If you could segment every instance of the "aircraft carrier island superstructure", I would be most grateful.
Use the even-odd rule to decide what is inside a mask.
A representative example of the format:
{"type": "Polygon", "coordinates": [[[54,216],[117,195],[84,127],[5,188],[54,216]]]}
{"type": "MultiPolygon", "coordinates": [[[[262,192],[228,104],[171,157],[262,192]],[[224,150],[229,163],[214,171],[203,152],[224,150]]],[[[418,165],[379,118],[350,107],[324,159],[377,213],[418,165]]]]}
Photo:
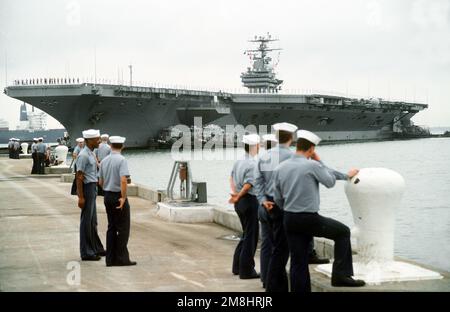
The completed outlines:
{"type": "Polygon", "coordinates": [[[365,99],[321,94],[281,94],[282,80],[277,79],[272,64],[272,60],[268,55],[272,50],[267,45],[274,40],[269,35],[254,38],[251,42],[260,44],[256,49],[245,51],[252,58],[252,65],[241,76],[242,83],[250,93],[235,93],[200,91],[170,88],[142,87],[131,85],[81,82],[77,79],[62,79],[56,78],[16,80],[13,85],[6,87],[4,92],[9,96],[35,106],[58,120],[67,130],[72,140],[81,135],[82,130],[95,127],[105,133],[127,136],[127,147],[146,147],[158,134],[162,129],[179,124],[190,126],[194,125],[194,117],[202,117],[203,124],[211,123],[222,117],[228,116],[233,122],[244,126],[253,125],[257,127],[285,121],[295,124],[300,128],[316,132],[325,141],[361,141],[421,135],[421,128],[414,126],[410,120],[415,114],[428,107],[427,104],[388,101],[378,98],[365,99]]]}

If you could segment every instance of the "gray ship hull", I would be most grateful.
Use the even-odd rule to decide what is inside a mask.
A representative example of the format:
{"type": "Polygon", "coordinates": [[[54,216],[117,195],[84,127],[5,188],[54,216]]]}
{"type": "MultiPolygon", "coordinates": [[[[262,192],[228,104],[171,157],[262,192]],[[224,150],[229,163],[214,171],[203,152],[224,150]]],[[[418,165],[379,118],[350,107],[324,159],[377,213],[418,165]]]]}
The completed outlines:
{"type": "Polygon", "coordinates": [[[195,117],[201,117],[203,125],[218,120],[233,120],[232,125],[239,124],[245,127],[252,125],[256,126],[255,130],[270,131],[270,125],[279,122],[289,122],[297,125],[301,128],[316,132],[325,141],[342,141],[387,139],[395,137],[395,127],[409,126],[411,117],[428,106],[424,104],[360,100],[322,95],[245,94],[229,94],[217,92],[138,87],[128,87],[116,85],[99,85],[83,83],[72,85],[51,85],[11,86],[6,88],[5,92],[8,96],[21,100],[42,110],[58,120],[68,130],[72,143],[75,138],[79,137],[84,129],[95,128],[111,135],[121,135],[127,137],[127,147],[147,147],[150,141],[158,136],[159,130],[179,124],[193,126],[195,117]]]}
{"type": "Polygon", "coordinates": [[[102,133],[107,133],[111,135],[119,135],[127,137],[127,147],[145,147],[149,145],[149,141],[157,136],[161,129],[178,124],[193,125],[194,117],[201,116],[204,123],[210,122],[230,112],[224,112],[210,105],[215,96],[208,92],[199,92],[187,94],[182,90],[129,87],[106,85],[82,84],[78,85],[25,86],[15,87],[7,87],[6,94],[36,107],[54,117],[67,129],[72,145],[76,138],[81,136],[83,130],[91,128],[100,129],[102,133]]]}
{"type": "Polygon", "coordinates": [[[325,141],[342,141],[365,140],[388,139],[394,136],[393,126],[396,118],[401,118],[401,123],[408,126],[410,119],[415,113],[414,109],[405,107],[379,104],[375,105],[365,104],[355,105],[350,103],[346,104],[337,98],[333,103],[311,103],[311,98],[315,99],[327,96],[319,95],[306,96],[302,95],[258,94],[247,94],[243,95],[234,95],[231,110],[236,122],[244,126],[257,125],[271,125],[278,122],[288,122],[296,125],[300,128],[315,132],[325,141]]]}

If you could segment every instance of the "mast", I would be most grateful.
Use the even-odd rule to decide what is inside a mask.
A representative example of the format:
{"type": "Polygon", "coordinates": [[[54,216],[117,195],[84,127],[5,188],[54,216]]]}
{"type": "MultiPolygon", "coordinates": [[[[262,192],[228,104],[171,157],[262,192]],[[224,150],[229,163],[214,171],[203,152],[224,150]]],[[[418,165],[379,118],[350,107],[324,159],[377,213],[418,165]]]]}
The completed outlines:
{"type": "Polygon", "coordinates": [[[250,93],[277,93],[281,88],[282,80],[276,78],[276,74],[274,71],[274,66],[272,63],[272,58],[268,56],[268,53],[274,51],[283,49],[277,48],[270,48],[267,44],[274,41],[278,41],[278,39],[272,39],[271,35],[267,32],[267,36],[256,36],[251,40],[248,41],[254,43],[259,43],[258,49],[249,49],[243,53],[248,55],[252,61],[252,67],[248,67],[246,72],[241,74],[241,80],[244,86],[248,88],[250,93]]]}

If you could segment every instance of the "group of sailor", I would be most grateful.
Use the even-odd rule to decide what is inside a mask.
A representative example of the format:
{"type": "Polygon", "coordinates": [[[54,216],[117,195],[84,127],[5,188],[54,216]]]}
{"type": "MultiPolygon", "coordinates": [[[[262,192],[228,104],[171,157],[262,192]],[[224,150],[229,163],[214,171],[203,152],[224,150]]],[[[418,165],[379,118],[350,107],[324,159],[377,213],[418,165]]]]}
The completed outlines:
{"type": "MultiPolygon", "coordinates": [[[[44,143],[42,137],[37,138],[33,138],[33,142],[31,145],[30,149],[33,161],[32,166],[31,174],[45,174],[44,170],[45,168],[46,162],[49,158],[49,152],[47,144],[44,143]]],[[[14,159],[19,159],[19,155],[21,151],[20,139],[12,138],[9,141],[8,146],[9,154],[9,158],[14,159]]],[[[27,150],[22,152],[27,153],[27,150]]]]}
{"type": "Polygon", "coordinates": [[[77,78],[69,78],[65,77],[67,78],[32,78],[28,79],[14,80],[14,85],[33,85],[52,84],[79,84],[81,79],[77,78]]]}
{"type": "MultiPolygon", "coordinates": [[[[258,134],[243,135],[245,157],[234,162],[230,177],[231,195],[229,202],[233,204],[242,226],[243,233],[235,250],[232,263],[232,273],[243,279],[261,278],[262,286],[269,292],[311,292],[308,264],[329,263],[328,259],[320,259],[314,251],[313,237],[324,237],[334,241],[334,256],[331,284],[335,286],[357,287],[365,285],[364,281],[353,279],[352,253],[349,228],[338,221],[319,215],[319,183],[330,189],[337,180],[349,180],[359,172],[353,168],[346,174],[331,169],[323,163],[316,149],[321,140],[316,134],[305,130],[298,130],[296,125],[284,122],[272,125],[276,134],[263,135],[265,151],[260,152],[261,139],[258,134]],[[254,259],[259,235],[259,223],[261,228],[260,274],[256,272],[254,259]],[[289,279],[285,268],[290,256],[290,274],[289,279]],[[296,152],[289,149],[296,135],[296,152]]],[[[100,130],[90,129],[82,132],[84,137],[78,138],[73,154],[75,165],[78,206],[81,210],[80,227],[80,257],[86,261],[99,261],[103,255],[107,266],[124,266],[137,264],[130,260],[127,247],[130,231],[130,207],[127,197],[127,184],[131,183],[127,160],[121,155],[126,138],[119,136],[100,135],[100,130]],[[98,234],[97,228],[96,195],[103,195],[108,221],[105,250],[98,234]]],[[[35,138],[31,148],[33,159],[32,173],[43,174],[45,155],[47,148],[42,138],[35,138]]],[[[11,139],[9,144],[10,158],[15,158],[20,147],[17,139],[11,139]]]]}
{"type": "Polygon", "coordinates": [[[100,130],[91,129],[83,131],[83,137],[77,139],[77,145],[74,150],[73,155],[75,160],[76,184],[78,200],[78,206],[81,210],[80,227],[80,256],[83,261],[98,261],[105,255],[106,266],[119,266],[136,265],[136,262],[130,260],[127,247],[130,230],[130,207],[127,197],[127,184],[131,182],[127,162],[121,154],[126,138],[119,136],[110,136],[106,134],[100,135],[100,130]],[[98,234],[97,227],[96,198],[98,194],[103,195],[108,221],[108,226],[106,236],[106,251],[98,234]],[[99,194],[98,190],[102,190],[99,194]]]}
{"type": "Polygon", "coordinates": [[[32,168],[31,174],[45,174],[45,163],[49,156],[48,153],[48,146],[42,141],[44,141],[42,137],[38,137],[40,138],[33,138],[33,142],[31,146],[31,151],[33,163],[32,168]]]}
{"type": "Polygon", "coordinates": [[[231,195],[229,202],[233,204],[242,226],[243,234],[234,252],[232,268],[232,273],[243,279],[260,278],[263,286],[268,292],[283,292],[290,291],[303,293],[311,291],[308,264],[329,263],[328,259],[320,259],[314,251],[313,237],[324,237],[335,241],[334,252],[335,258],[332,268],[332,286],[356,287],[365,285],[364,281],[353,279],[353,267],[349,228],[336,220],[319,215],[319,183],[330,189],[335,185],[336,180],[349,180],[358,173],[358,169],[351,169],[346,175],[326,166],[322,161],[315,148],[321,140],[316,134],[305,130],[297,130],[297,126],[287,123],[278,123],[273,125],[276,135],[263,135],[266,150],[260,154],[259,149],[261,140],[259,134],[248,134],[243,136],[245,157],[235,162],[230,176],[231,195]],[[254,257],[258,240],[259,222],[261,226],[261,247],[260,260],[261,274],[256,273],[254,257]],[[286,271],[286,265],[290,255],[290,284],[286,271]],[[289,147],[293,141],[296,133],[296,152],[291,151],[289,147]]]}
{"type": "Polygon", "coordinates": [[[20,149],[21,149],[20,144],[20,139],[14,138],[10,138],[8,144],[9,159],[19,159],[20,149]]]}

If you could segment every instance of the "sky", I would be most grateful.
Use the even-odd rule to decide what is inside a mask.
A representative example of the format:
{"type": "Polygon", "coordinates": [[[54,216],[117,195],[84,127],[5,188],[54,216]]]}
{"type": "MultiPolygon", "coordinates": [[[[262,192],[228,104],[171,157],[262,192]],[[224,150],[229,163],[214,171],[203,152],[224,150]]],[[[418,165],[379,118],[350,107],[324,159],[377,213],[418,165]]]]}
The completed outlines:
{"type": "MultiPolygon", "coordinates": [[[[0,0],[0,85],[2,89],[16,79],[44,77],[76,77],[115,80],[119,79],[129,80],[129,63],[133,66],[133,84],[155,83],[163,85],[226,89],[242,89],[239,75],[251,64],[243,50],[254,47],[247,41],[257,35],[269,34],[280,40],[273,45],[282,49],[279,55],[274,53],[273,58],[279,60],[276,70],[279,79],[284,80],[283,90],[300,93],[304,90],[330,91],[363,97],[377,97],[429,103],[429,108],[412,118],[416,124],[430,126],[450,126],[450,0],[281,0],[277,1],[217,0],[166,0],[162,1],[76,0],[0,0]]],[[[18,123],[20,102],[1,93],[0,98],[0,119],[6,119],[13,129],[18,123]]],[[[48,119],[49,127],[58,127],[58,121],[48,119]]]]}

